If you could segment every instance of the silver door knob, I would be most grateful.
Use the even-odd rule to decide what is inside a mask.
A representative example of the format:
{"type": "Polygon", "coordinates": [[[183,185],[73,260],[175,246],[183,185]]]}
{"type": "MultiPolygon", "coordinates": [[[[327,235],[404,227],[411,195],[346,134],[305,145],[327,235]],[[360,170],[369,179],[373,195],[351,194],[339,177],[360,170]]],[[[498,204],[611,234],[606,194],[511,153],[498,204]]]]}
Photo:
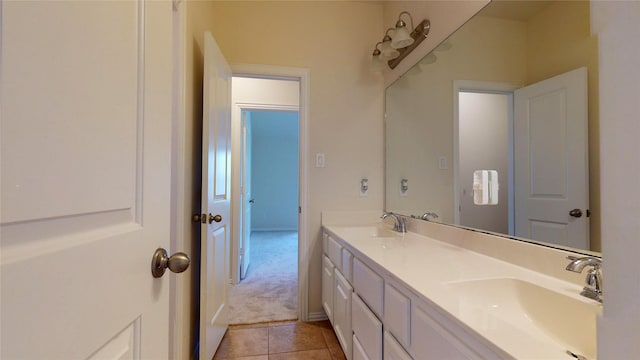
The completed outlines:
{"type": "Polygon", "coordinates": [[[208,223],[210,224],[214,222],[221,222],[222,220],[222,216],[218,214],[219,215],[215,215],[215,216],[210,213],[208,215],[208,223]]]}
{"type": "Polygon", "coordinates": [[[190,258],[184,252],[178,252],[169,257],[167,251],[163,248],[158,248],[153,254],[151,266],[151,271],[154,278],[159,278],[163,276],[167,268],[174,273],[180,273],[185,271],[190,266],[190,258]]]}
{"type": "Polygon", "coordinates": [[[580,218],[582,215],[582,211],[579,209],[574,209],[569,212],[569,215],[573,217],[580,218]]]}

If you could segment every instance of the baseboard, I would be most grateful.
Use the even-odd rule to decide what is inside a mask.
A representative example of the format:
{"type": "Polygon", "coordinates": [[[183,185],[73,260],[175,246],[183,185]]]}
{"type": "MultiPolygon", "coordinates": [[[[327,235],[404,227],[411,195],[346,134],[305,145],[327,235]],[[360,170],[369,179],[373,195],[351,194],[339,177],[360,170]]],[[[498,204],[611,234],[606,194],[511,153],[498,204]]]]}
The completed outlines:
{"type": "Polygon", "coordinates": [[[251,231],[254,232],[267,232],[286,231],[298,231],[298,229],[294,227],[295,228],[252,228],[251,231]]]}
{"type": "Polygon", "coordinates": [[[320,311],[322,312],[317,312],[309,313],[308,316],[308,321],[320,321],[327,320],[328,318],[324,311],[320,311]]]}

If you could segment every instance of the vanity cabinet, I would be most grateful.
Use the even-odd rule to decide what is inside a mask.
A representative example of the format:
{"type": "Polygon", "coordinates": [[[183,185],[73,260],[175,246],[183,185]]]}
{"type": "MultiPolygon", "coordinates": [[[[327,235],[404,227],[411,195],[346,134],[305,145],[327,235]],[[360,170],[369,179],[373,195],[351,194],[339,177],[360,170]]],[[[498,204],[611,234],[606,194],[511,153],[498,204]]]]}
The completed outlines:
{"type": "Polygon", "coordinates": [[[486,345],[486,341],[471,333],[442,312],[432,303],[409,288],[377,263],[362,255],[347,242],[326,232],[323,237],[324,244],[322,298],[324,308],[333,325],[335,332],[348,360],[401,360],[442,359],[453,360],[499,358],[505,357],[486,345]]]}

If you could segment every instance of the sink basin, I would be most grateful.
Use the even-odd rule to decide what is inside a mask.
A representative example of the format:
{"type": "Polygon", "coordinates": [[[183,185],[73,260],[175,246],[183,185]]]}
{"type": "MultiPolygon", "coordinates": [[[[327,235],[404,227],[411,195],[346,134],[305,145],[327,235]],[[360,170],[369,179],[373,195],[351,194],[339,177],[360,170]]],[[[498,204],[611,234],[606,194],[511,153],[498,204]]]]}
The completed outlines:
{"type": "Polygon", "coordinates": [[[373,228],[370,234],[371,237],[378,238],[393,238],[397,237],[401,235],[401,233],[388,229],[384,228],[376,227],[374,228],[373,228]]]}
{"type": "Polygon", "coordinates": [[[494,318],[510,324],[519,329],[532,329],[534,334],[539,334],[547,336],[561,347],[591,359],[597,357],[596,346],[596,318],[601,312],[601,306],[588,300],[577,299],[523,280],[508,278],[497,278],[455,282],[451,282],[446,285],[458,300],[459,310],[471,313],[476,317],[485,315],[481,321],[486,323],[487,319],[494,318]]]}

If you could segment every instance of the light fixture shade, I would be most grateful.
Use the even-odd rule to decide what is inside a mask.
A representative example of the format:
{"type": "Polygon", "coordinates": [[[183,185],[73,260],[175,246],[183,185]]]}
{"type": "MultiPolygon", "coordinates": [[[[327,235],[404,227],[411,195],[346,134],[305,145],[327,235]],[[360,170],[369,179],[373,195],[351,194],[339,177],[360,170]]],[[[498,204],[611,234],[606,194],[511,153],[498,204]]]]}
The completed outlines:
{"type": "Polygon", "coordinates": [[[376,46],[376,48],[373,53],[371,59],[371,70],[375,72],[381,72],[384,68],[385,63],[381,58],[381,52],[376,46]]]}
{"type": "Polygon", "coordinates": [[[396,26],[393,38],[391,44],[391,48],[398,49],[406,47],[412,44],[414,40],[411,36],[404,22],[402,22],[401,26],[396,26]]]}
{"type": "Polygon", "coordinates": [[[398,57],[400,53],[395,49],[391,46],[391,38],[387,39],[386,41],[386,36],[385,39],[380,46],[380,50],[381,52],[380,56],[382,60],[389,60],[394,59],[398,57]]]}

